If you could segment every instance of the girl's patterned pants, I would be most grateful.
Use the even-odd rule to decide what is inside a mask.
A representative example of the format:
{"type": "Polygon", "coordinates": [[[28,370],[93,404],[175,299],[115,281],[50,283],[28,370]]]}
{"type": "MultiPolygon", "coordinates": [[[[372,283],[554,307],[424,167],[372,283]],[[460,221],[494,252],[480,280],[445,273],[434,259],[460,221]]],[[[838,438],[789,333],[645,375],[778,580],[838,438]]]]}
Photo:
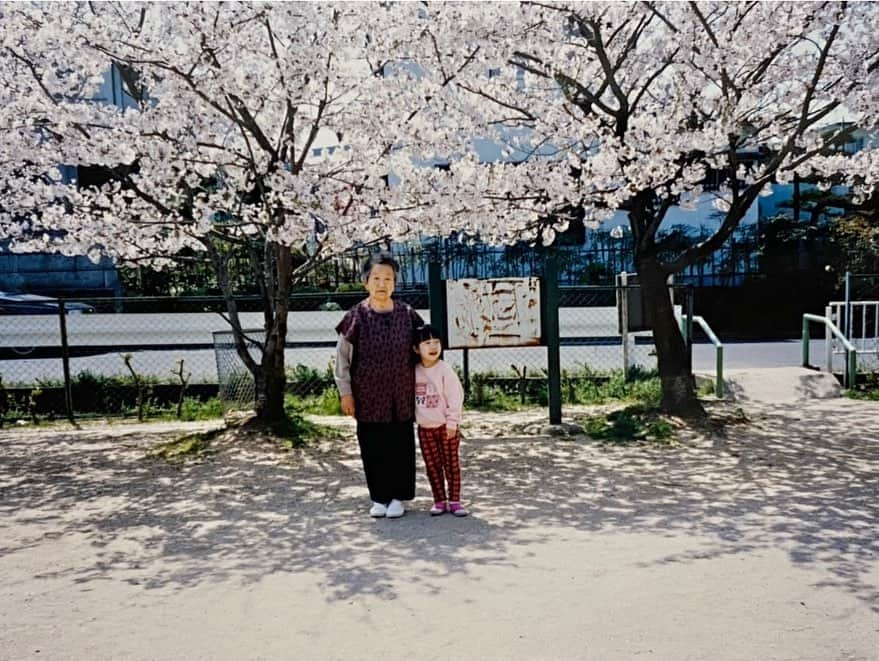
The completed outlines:
{"type": "Polygon", "coordinates": [[[460,436],[459,430],[453,438],[446,438],[446,427],[426,428],[418,426],[418,434],[421,451],[425,464],[434,502],[438,503],[447,501],[459,503],[461,486],[459,454],[460,436]],[[447,496],[446,485],[448,485],[448,499],[447,496]]]}

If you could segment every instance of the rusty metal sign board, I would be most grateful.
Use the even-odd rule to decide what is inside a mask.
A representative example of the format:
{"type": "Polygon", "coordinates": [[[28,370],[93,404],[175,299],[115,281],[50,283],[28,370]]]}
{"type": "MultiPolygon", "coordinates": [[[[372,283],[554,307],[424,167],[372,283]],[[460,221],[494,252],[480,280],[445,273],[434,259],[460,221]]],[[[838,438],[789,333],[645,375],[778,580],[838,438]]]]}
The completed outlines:
{"type": "Polygon", "coordinates": [[[472,279],[446,280],[449,348],[507,347],[540,345],[541,335],[539,278],[500,278],[496,279],[472,279]]]}

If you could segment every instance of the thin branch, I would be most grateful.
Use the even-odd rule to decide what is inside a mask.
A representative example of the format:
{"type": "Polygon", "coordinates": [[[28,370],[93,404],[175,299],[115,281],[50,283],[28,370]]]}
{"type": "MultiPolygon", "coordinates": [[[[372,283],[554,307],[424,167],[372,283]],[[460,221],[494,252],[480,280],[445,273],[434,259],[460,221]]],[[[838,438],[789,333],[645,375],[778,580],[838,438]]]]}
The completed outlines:
{"type": "Polygon", "coordinates": [[[650,9],[650,11],[660,19],[664,23],[675,33],[679,33],[679,29],[661,12],[657,8],[655,2],[645,2],[641,4],[643,4],[650,9]]]}
{"type": "Polygon", "coordinates": [[[578,23],[584,36],[592,47],[597,57],[605,76],[605,81],[619,104],[619,108],[615,111],[608,108],[609,113],[616,119],[618,136],[621,137],[625,133],[627,126],[627,119],[629,115],[629,108],[628,99],[625,93],[619,85],[615,77],[615,68],[610,60],[601,37],[600,26],[591,20],[582,21],[577,15],[578,23]]]}
{"type": "MultiPolygon", "coordinates": [[[[204,237],[202,241],[212,261],[220,288],[223,293],[229,315],[221,315],[233,329],[237,353],[247,368],[252,374],[256,374],[258,369],[257,363],[253,359],[245,343],[246,335],[241,324],[236,301],[232,289],[226,264],[226,258],[216,247],[209,237],[204,237]]],[[[260,343],[256,343],[262,352],[263,348],[260,343]]]]}
{"type": "Polygon", "coordinates": [[[824,70],[830,50],[836,39],[840,28],[838,23],[833,25],[821,51],[812,77],[806,89],[806,94],[802,106],[802,112],[801,117],[797,131],[798,134],[804,131],[810,125],[809,118],[809,107],[816,91],[819,82],[824,70]]]}
{"type": "MultiPolygon", "coordinates": [[[[731,30],[733,34],[737,33],[741,27],[746,17],[750,14],[753,9],[760,4],[757,2],[750,2],[745,5],[745,10],[740,13],[733,26],[731,30]]],[[[740,3],[737,7],[741,6],[740,3]]]]}
{"type": "Polygon", "coordinates": [[[331,53],[327,55],[326,66],[327,73],[324,78],[323,83],[323,95],[318,104],[316,117],[312,120],[308,136],[300,152],[300,156],[292,166],[292,170],[294,174],[299,173],[304,166],[305,161],[319,132],[325,111],[328,106],[329,84],[329,73],[333,55],[331,53]]]}
{"type": "Polygon", "coordinates": [[[521,114],[523,118],[529,121],[536,121],[537,117],[524,108],[515,105],[509,102],[504,101],[484,91],[470,87],[471,86],[461,83],[455,83],[458,87],[472,94],[483,97],[504,108],[521,114]]]}
{"type": "Polygon", "coordinates": [[[675,57],[680,49],[676,49],[665,61],[662,66],[653,73],[644,84],[641,89],[636,95],[630,106],[630,112],[634,113],[638,107],[641,99],[649,90],[654,81],[658,79],[668,68],[673,62],[675,57]]]}
{"type": "MultiPolygon", "coordinates": [[[[691,9],[696,16],[715,48],[720,48],[717,38],[708,20],[702,13],[697,2],[692,1],[689,3],[691,9]]],[[[738,99],[740,94],[738,87],[734,84],[724,66],[721,70],[722,89],[725,91],[730,90],[734,90],[734,97],[738,99]]]]}

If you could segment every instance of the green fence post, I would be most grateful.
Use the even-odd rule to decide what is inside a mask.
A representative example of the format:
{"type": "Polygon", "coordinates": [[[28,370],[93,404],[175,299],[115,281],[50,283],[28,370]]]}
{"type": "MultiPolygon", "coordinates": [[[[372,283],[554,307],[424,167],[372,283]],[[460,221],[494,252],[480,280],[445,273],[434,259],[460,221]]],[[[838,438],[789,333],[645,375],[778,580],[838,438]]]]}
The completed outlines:
{"type": "Polygon", "coordinates": [[[857,382],[857,352],[853,350],[848,352],[848,371],[849,375],[848,380],[848,387],[850,390],[856,388],[857,382]]]}
{"type": "Polygon", "coordinates": [[[469,350],[465,347],[462,351],[463,387],[465,395],[469,397],[470,391],[469,359],[469,350]]]}
{"type": "Polygon", "coordinates": [[[71,379],[70,372],[70,359],[66,323],[66,306],[63,300],[58,301],[60,335],[62,354],[62,361],[64,381],[65,410],[69,422],[75,425],[75,421],[73,412],[71,379]]]}
{"type": "Polygon", "coordinates": [[[693,329],[693,325],[695,313],[694,296],[694,289],[689,285],[685,290],[685,298],[684,305],[687,312],[687,330],[685,340],[687,359],[687,368],[692,380],[693,378],[692,356],[693,352],[693,340],[694,336],[693,329]]]}
{"type": "Polygon", "coordinates": [[[716,379],[715,394],[717,398],[723,398],[724,394],[723,367],[723,347],[716,347],[716,379]]]}
{"type": "Polygon", "coordinates": [[[548,248],[545,253],[543,294],[544,292],[544,321],[543,325],[544,335],[544,341],[547,347],[548,381],[549,409],[550,424],[560,424],[562,419],[561,406],[560,334],[559,327],[559,304],[560,300],[558,286],[558,263],[557,252],[555,248],[548,248]]]}
{"type": "Polygon", "coordinates": [[[428,290],[431,325],[438,329],[441,336],[443,347],[448,348],[448,340],[446,312],[446,302],[444,286],[444,282],[441,277],[441,264],[437,261],[431,261],[428,265],[428,290]]]}
{"type": "Polygon", "coordinates": [[[809,367],[809,346],[810,342],[809,327],[809,319],[805,316],[803,317],[802,332],[802,367],[809,367]]]}

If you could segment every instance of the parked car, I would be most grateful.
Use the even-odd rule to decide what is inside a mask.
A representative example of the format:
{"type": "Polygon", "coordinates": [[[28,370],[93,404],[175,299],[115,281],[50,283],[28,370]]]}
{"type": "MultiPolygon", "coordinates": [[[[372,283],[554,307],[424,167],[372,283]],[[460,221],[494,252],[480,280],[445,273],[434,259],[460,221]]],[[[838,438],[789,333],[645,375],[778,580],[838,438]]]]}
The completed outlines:
{"type": "MultiPolygon", "coordinates": [[[[0,292],[0,315],[58,314],[59,306],[58,300],[49,297],[32,294],[0,292]]],[[[65,310],[68,315],[91,313],[95,312],[95,307],[81,302],[65,301],[65,310]]]]}

